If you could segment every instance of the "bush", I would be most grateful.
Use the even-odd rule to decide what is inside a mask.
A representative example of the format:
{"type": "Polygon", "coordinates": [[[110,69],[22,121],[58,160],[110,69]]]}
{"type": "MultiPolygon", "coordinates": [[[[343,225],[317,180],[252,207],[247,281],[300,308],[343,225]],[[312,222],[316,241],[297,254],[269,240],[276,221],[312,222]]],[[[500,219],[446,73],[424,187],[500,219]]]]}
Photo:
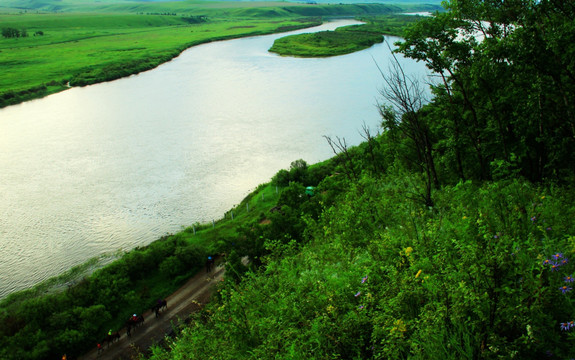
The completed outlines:
{"type": "Polygon", "coordinates": [[[185,271],[186,267],[184,263],[176,256],[172,256],[167,258],[161,263],[159,267],[160,273],[169,278],[173,278],[185,271]]]}

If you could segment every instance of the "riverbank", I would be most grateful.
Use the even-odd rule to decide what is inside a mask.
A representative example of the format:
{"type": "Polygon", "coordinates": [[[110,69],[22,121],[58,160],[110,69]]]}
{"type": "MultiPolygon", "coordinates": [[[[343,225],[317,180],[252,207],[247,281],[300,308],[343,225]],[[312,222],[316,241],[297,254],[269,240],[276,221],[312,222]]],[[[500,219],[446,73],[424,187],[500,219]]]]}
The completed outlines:
{"type": "Polygon", "coordinates": [[[217,6],[210,4],[166,3],[137,4],[129,8],[121,5],[83,8],[73,7],[60,10],[29,9],[35,12],[5,13],[0,15],[0,21],[6,29],[12,29],[13,36],[0,38],[0,48],[5,76],[0,79],[0,108],[65,90],[70,86],[83,86],[117,79],[152,69],[172,59],[188,48],[207,42],[289,31],[319,25],[327,18],[367,16],[403,11],[401,7],[393,5],[372,4],[368,6],[350,5],[310,5],[290,3],[233,3],[217,6]]]}
{"type": "Polygon", "coordinates": [[[201,271],[165,299],[167,307],[159,311],[157,317],[153,311],[149,310],[142,314],[145,320],[143,325],[132,331],[128,337],[126,328],[118,329],[120,338],[112,344],[103,344],[101,349],[96,348],[99,339],[95,339],[94,348],[77,359],[82,360],[97,359],[101,357],[108,359],[133,359],[143,354],[147,354],[151,346],[161,344],[167,336],[172,335],[188,322],[191,315],[201,310],[209,301],[218,284],[224,279],[225,269],[224,264],[220,263],[216,265],[213,271],[208,273],[201,271]]]}
{"type": "MultiPolygon", "coordinates": [[[[39,359],[60,357],[63,350],[71,359],[84,354],[103,338],[109,329],[119,330],[124,328],[125,320],[134,312],[149,315],[149,310],[159,298],[169,298],[170,311],[178,317],[195,305],[179,296],[185,283],[192,283],[190,291],[195,292],[201,284],[201,293],[196,300],[204,304],[208,300],[209,284],[203,280],[205,260],[209,254],[215,256],[232,248],[241,227],[259,219],[265,213],[275,206],[279,197],[276,187],[268,183],[259,187],[239,204],[228,212],[225,217],[210,224],[195,224],[177,234],[163,237],[147,246],[138,248],[123,254],[111,263],[68,285],[55,279],[32,289],[12,294],[0,302],[0,341],[3,345],[0,350],[0,358],[11,359],[39,359]],[[179,298],[177,305],[171,300],[175,297],[179,298]]],[[[153,343],[147,343],[151,338],[162,339],[163,334],[149,334],[142,339],[141,350],[145,349],[153,343]]],[[[78,267],[79,271],[96,264],[91,263],[78,267]]],[[[223,268],[218,268],[215,274],[223,276],[223,268]]],[[[148,315],[149,321],[155,320],[148,315]]]]}
{"type": "MultiPolygon", "coordinates": [[[[190,47],[209,42],[288,31],[320,25],[321,21],[317,19],[285,19],[273,21],[252,20],[216,21],[187,25],[154,26],[162,16],[147,16],[151,21],[152,26],[142,27],[135,25],[127,30],[115,28],[117,19],[112,22],[114,27],[103,26],[97,29],[85,29],[81,32],[64,29],[53,30],[65,33],[55,35],[49,30],[45,31],[41,42],[37,37],[24,39],[12,39],[0,41],[0,50],[5,58],[3,62],[7,71],[0,81],[0,108],[66,90],[71,86],[84,86],[118,79],[152,69],[174,58],[190,47]],[[46,38],[52,37],[61,39],[47,43],[46,38]],[[36,61],[24,60],[35,57],[36,61]]],[[[60,15],[36,15],[40,21],[47,17],[49,23],[59,21],[60,15]]],[[[145,15],[132,15],[127,17],[134,23],[140,24],[134,19],[145,15]]],[[[77,16],[74,20],[82,23],[84,16],[77,16]]]]}

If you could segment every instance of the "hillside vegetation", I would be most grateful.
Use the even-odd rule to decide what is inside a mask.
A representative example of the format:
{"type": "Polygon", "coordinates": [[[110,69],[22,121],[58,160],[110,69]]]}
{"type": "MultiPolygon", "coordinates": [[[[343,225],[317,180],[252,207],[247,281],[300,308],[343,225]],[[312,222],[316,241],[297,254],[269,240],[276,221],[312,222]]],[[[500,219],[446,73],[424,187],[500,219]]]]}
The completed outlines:
{"type": "Polygon", "coordinates": [[[327,139],[337,154],[312,197],[304,195],[307,171],[301,166],[277,173],[274,183],[289,184],[278,200],[282,210],[268,215],[270,222],[252,222],[231,252],[235,257],[249,255],[252,268],[246,269],[229,257],[227,281],[220,287],[215,301],[163,347],[156,347],[148,359],[373,359],[566,359],[575,357],[572,341],[575,316],[573,284],[575,246],[574,165],[572,158],[575,142],[574,93],[575,49],[572,43],[574,6],[546,0],[506,4],[498,8],[484,3],[447,2],[449,12],[418,23],[406,33],[399,50],[408,56],[425,61],[441,80],[433,88],[434,98],[426,105],[415,81],[397,67],[382,73],[382,130],[377,134],[365,128],[366,143],[349,149],[342,139],[327,139]]]}

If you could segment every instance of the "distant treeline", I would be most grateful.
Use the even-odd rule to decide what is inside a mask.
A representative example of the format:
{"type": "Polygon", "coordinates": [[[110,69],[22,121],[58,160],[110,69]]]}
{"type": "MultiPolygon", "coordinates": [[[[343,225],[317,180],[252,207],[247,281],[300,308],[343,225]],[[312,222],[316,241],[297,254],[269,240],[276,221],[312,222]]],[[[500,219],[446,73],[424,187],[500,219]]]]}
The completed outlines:
{"type": "MultiPolygon", "coordinates": [[[[7,28],[2,28],[1,33],[4,38],[17,38],[22,37],[24,38],[29,36],[28,31],[25,29],[18,29],[9,27],[7,28]]],[[[40,30],[33,33],[34,36],[43,36],[44,32],[40,30]]]]}

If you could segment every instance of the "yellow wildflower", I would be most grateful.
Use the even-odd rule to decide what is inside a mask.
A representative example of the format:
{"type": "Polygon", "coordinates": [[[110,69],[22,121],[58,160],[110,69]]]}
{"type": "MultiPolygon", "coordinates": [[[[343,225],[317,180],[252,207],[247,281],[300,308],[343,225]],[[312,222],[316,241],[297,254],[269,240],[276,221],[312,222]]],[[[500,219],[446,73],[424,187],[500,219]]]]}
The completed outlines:
{"type": "Polygon", "coordinates": [[[406,331],[406,327],[402,320],[400,319],[399,319],[395,321],[394,325],[395,325],[391,330],[392,333],[396,331],[404,332],[406,331]]]}
{"type": "Polygon", "coordinates": [[[422,271],[421,269],[420,269],[415,276],[415,278],[418,278],[422,271]]]}

